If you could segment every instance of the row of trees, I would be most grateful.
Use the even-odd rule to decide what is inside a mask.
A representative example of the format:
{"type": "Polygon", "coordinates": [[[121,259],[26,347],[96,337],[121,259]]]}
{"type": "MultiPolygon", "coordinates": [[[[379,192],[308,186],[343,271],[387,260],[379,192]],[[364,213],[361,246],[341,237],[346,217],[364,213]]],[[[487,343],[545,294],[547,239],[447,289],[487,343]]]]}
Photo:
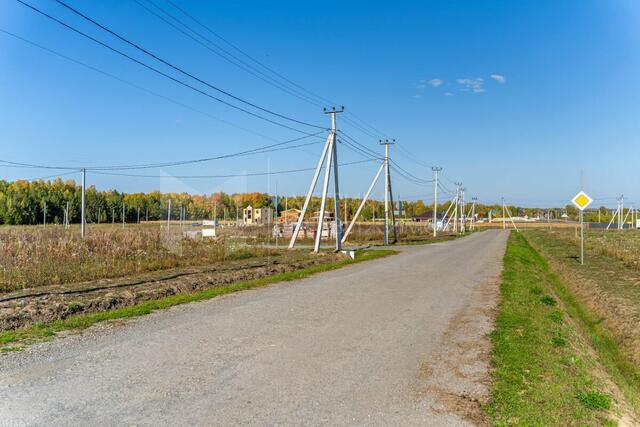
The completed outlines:
{"type": "MultiPolygon", "coordinates": [[[[235,215],[236,207],[240,210],[250,204],[259,207],[270,206],[271,196],[261,193],[232,194],[216,193],[208,196],[198,195],[153,192],[147,193],[123,193],[115,190],[99,191],[94,187],[88,187],[86,193],[86,218],[88,223],[117,222],[122,221],[124,208],[124,220],[130,223],[139,220],[157,220],[166,219],[170,199],[172,218],[178,218],[183,208],[187,218],[200,219],[212,217],[214,206],[217,207],[219,217],[235,215]]],[[[48,223],[63,223],[67,205],[70,222],[79,222],[81,209],[81,187],[71,180],[65,182],[59,178],[53,181],[20,181],[9,182],[0,180],[0,223],[14,225],[48,223]]]]}
{"type": "MultiPolygon", "coordinates": [[[[88,223],[121,222],[123,218],[130,223],[139,220],[163,220],[167,218],[169,203],[171,199],[171,217],[177,219],[184,210],[187,219],[212,219],[215,211],[219,219],[242,217],[242,210],[249,205],[256,207],[271,207],[275,213],[276,196],[258,192],[229,194],[222,192],[205,195],[193,195],[185,193],[161,193],[157,191],[146,193],[124,193],[113,190],[99,191],[94,187],[89,187],[86,192],[86,215],[88,223]]],[[[80,222],[81,188],[72,180],[64,181],[59,178],[53,181],[20,181],[9,182],[0,180],[0,224],[29,224],[50,223],[63,223],[64,212],[68,204],[70,222],[80,222]]],[[[400,218],[412,218],[432,211],[432,206],[419,201],[401,201],[400,218]]],[[[361,219],[383,218],[384,213],[384,202],[372,199],[361,213],[361,219]]],[[[279,197],[277,201],[279,211],[289,208],[301,209],[305,196],[279,197]]],[[[546,215],[547,209],[508,207],[513,215],[530,217],[546,215]]],[[[487,218],[490,211],[494,217],[502,216],[502,206],[478,204],[476,210],[480,217],[487,218]]],[[[349,219],[353,216],[362,200],[357,198],[342,199],[342,216],[346,207],[349,219]]],[[[565,211],[571,219],[577,219],[577,210],[570,205],[562,209],[552,209],[552,217],[557,220],[565,211]]],[[[600,208],[600,220],[609,221],[612,213],[605,208],[600,208]]],[[[319,209],[320,199],[314,196],[309,209],[310,214],[319,209]]],[[[591,210],[585,216],[585,220],[594,221],[598,219],[597,210],[591,210]]],[[[439,215],[449,207],[450,202],[445,202],[437,207],[439,215]]],[[[327,207],[329,211],[333,211],[333,203],[330,199],[327,207]]],[[[467,204],[465,209],[468,213],[471,205],[467,204]]]]}

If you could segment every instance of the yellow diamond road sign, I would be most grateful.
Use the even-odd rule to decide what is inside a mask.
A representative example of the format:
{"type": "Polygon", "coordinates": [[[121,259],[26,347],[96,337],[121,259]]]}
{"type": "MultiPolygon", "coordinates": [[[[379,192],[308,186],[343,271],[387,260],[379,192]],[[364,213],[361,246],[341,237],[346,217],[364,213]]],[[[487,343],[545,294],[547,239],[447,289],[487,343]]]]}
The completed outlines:
{"type": "Polygon", "coordinates": [[[572,202],[578,209],[583,210],[590,205],[593,201],[585,192],[581,191],[572,199],[572,202]]]}

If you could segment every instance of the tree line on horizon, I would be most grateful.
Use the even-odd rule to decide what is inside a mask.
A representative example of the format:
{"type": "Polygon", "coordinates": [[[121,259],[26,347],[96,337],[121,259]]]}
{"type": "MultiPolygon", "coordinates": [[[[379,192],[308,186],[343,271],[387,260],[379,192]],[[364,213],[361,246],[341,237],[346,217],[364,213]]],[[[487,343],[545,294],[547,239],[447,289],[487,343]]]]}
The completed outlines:
{"type": "MultiPolygon", "coordinates": [[[[155,221],[167,219],[169,200],[171,200],[171,217],[177,220],[183,207],[187,220],[213,219],[215,211],[218,219],[235,219],[236,213],[242,219],[242,210],[249,205],[259,208],[266,207],[275,211],[275,196],[260,192],[234,193],[217,192],[207,195],[196,195],[185,193],[163,193],[159,191],[128,193],[112,190],[99,191],[92,185],[85,190],[87,223],[121,222],[123,202],[125,207],[125,222],[133,222],[146,220],[155,221]]],[[[64,212],[68,204],[70,223],[80,223],[81,197],[81,187],[72,180],[57,179],[50,181],[33,181],[19,180],[11,182],[0,180],[0,224],[15,225],[27,225],[42,224],[45,218],[47,223],[61,224],[64,220],[64,212]]],[[[397,202],[395,207],[400,219],[412,218],[431,213],[433,207],[421,200],[397,202]]],[[[361,213],[361,220],[371,220],[374,216],[381,219],[384,215],[384,201],[370,200],[361,213]]],[[[301,209],[305,197],[301,195],[278,197],[278,212],[288,208],[301,209]]],[[[490,210],[496,218],[501,216],[501,205],[476,204],[476,212],[480,218],[488,218],[490,210]]],[[[534,216],[546,213],[546,209],[509,206],[511,213],[518,216],[534,216]]],[[[353,216],[361,202],[361,198],[342,198],[342,216],[346,205],[348,219],[353,216]]],[[[320,197],[313,197],[308,212],[311,216],[320,206],[320,197]]],[[[579,215],[572,205],[560,209],[574,219],[579,215]]],[[[442,214],[452,203],[448,200],[438,205],[438,216],[442,214]]],[[[609,221],[612,215],[608,209],[601,208],[601,220],[609,221]]],[[[587,221],[597,221],[597,212],[590,211],[584,216],[587,221]]],[[[331,197],[327,204],[327,211],[333,211],[333,201],[331,197]]],[[[472,203],[467,203],[465,207],[468,213],[472,203]]],[[[554,217],[560,217],[557,209],[554,217]]]]}

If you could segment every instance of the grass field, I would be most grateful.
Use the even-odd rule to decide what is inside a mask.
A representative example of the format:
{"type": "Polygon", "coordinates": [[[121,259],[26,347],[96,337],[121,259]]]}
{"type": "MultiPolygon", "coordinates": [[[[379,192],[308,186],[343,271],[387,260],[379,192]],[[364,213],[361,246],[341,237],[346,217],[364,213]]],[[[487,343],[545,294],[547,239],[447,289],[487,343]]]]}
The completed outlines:
{"type": "Polygon", "coordinates": [[[237,244],[224,240],[195,240],[183,237],[181,228],[176,227],[168,231],[156,226],[127,226],[124,230],[117,225],[92,226],[85,240],[81,240],[77,230],[65,230],[62,226],[36,227],[0,227],[0,293],[26,288],[77,282],[103,278],[119,277],[132,274],[178,267],[187,267],[230,259],[242,259],[266,254],[266,249],[237,244]]]}
{"type": "Polygon", "coordinates": [[[191,293],[183,293],[138,304],[128,307],[87,315],[81,315],[62,320],[46,323],[42,323],[26,328],[0,332],[0,353],[20,350],[26,345],[51,338],[61,331],[70,330],[79,331],[100,322],[137,317],[148,314],[154,311],[177,305],[209,299],[222,295],[280,282],[302,279],[311,275],[340,268],[352,264],[369,261],[397,253],[391,250],[376,250],[374,251],[361,251],[356,259],[346,258],[330,263],[312,266],[296,271],[264,277],[259,279],[244,281],[191,293]]]}
{"type": "MultiPolygon", "coordinates": [[[[494,373],[492,398],[487,410],[496,425],[616,425],[619,419],[623,425],[633,425],[639,421],[637,415],[640,411],[640,366],[634,362],[624,343],[573,286],[577,281],[588,287],[597,286],[592,282],[585,284],[578,279],[568,283],[563,275],[557,275],[557,257],[563,258],[578,268],[575,251],[568,251],[567,242],[546,231],[528,231],[524,233],[512,233],[507,249],[501,290],[502,298],[495,331],[492,336],[494,373]]],[[[597,268],[627,268],[623,262],[607,256],[597,268]]],[[[606,283],[606,272],[599,277],[606,283]]]]}
{"type": "Polygon", "coordinates": [[[581,331],[580,320],[574,316],[575,301],[566,301],[569,296],[558,278],[551,273],[545,260],[532,248],[521,234],[512,233],[505,256],[500,309],[496,322],[496,329],[492,335],[493,350],[492,357],[494,368],[491,400],[486,409],[495,425],[615,425],[616,400],[601,372],[596,357],[590,350],[590,344],[581,331]]]}
{"type": "Polygon", "coordinates": [[[579,241],[570,233],[560,233],[530,232],[524,233],[534,247],[549,260],[555,271],[560,275],[570,288],[599,320],[605,326],[614,333],[622,349],[640,367],[640,290],[640,272],[637,261],[640,250],[640,234],[636,231],[619,231],[587,233],[585,245],[585,266],[578,263],[579,249],[579,241]]]}
{"type": "MultiPolygon", "coordinates": [[[[76,226],[66,230],[61,226],[51,225],[44,228],[40,226],[0,226],[0,294],[21,289],[120,277],[165,269],[203,265],[222,261],[252,258],[266,255],[269,250],[261,246],[266,243],[275,244],[271,226],[241,227],[218,227],[218,238],[212,240],[184,238],[183,231],[196,228],[176,224],[167,230],[162,223],[136,225],[128,224],[124,229],[118,224],[89,225],[86,240],[81,240],[76,226]]],[[[404,243],[427,243],[455,238],[450,235],[442,234],[435,240],[424,226],[408,225],[398,225],[399,237],[404,243]]],[[[349,244],[381,244],[383,237],[383,225],[355,225],[349,240],[349,244]]],[[[312,244],[312,239],[299,240],[300,244],[312,244]]],[[[279,242],[284,246],[288,241],[281,238],[279,242]]]]}

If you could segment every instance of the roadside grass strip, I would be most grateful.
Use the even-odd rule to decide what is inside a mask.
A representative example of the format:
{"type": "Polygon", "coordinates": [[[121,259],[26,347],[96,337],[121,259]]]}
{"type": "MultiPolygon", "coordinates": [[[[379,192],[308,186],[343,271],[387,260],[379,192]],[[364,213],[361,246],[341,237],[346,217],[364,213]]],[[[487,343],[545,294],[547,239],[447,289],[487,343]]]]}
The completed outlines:
{"type": "Polygon", "coordinates": [[[564,275],[572,277],[568,287],[554,274],[554,281],[556,292],[565,303],[567,310],[580,324],[583,332],[587,335],[602,364],[618,387],[622,390],[627,401],[633,408],[636,414],[640,414],[640,366],[633,361],[633,347],[625,351],[625,340],[633,340],[628,332],[638,327],[637,320],[627,315],[627,311],[621,307],[623,303],[627,306],[637,306],[640,302],[638,298],[637,270],[629,268],[620,260],[605,254],[590,254],[586,265],[581,266],[575,261],[571,262],[570,256],[577,252],[575,245],[543,232],[529,232],[523,233],[533,246],[537,247],[541,255],[560,263],[564,275]],[[584,303],[586,297],[581,297],[570,290],[569,286],[581,281],[587,283],[597,295],[610,295],[616,298],[608,305],[604,305],[602,300],[593,300],[592,305],[602,311],[599,316],[584,303]],[[614,330],[605,322],[606,318],[613,318],[620,324],[624,325],[625,329],[614,330]],[[588,283],[582,278],[586,276],[588,283]]]}
{"type": "Polygon", "coordinates": [[[4,353],[21,350],[26,345],[49,339],[57,333],[68,330],[80,331],[100,322],[141,316],[177,305],[210,299],[222,295],[277,283],[302,279],[318,273],[337,269],[346,266],[397,254],[395,250],[367,250],[359,252],[355,259],[348,258],[332,263],[315,265],[299,270],[213,288],[191,293],[182,293],[118,309],[86,315],[81,315],[48,323],[41,323],[25,328],[0,332],[0,353],[4,353]]]}
{"type": "Polygon", "coordinates": [[[614,399],[607,389],[598,361],[580,328],[583,320],[576,316],[576,303],[563,285],[549,269],[546,261],[532,248],[521,234],[511,232],[504,260],[504,268],[501,289],[501,300],[495,329],[491,336],[493,346],[492,357],[493,370],[491,400],[485,408],[494,425],[544,425],[555,426],[616,425],[614,410],[614,399]]]}

